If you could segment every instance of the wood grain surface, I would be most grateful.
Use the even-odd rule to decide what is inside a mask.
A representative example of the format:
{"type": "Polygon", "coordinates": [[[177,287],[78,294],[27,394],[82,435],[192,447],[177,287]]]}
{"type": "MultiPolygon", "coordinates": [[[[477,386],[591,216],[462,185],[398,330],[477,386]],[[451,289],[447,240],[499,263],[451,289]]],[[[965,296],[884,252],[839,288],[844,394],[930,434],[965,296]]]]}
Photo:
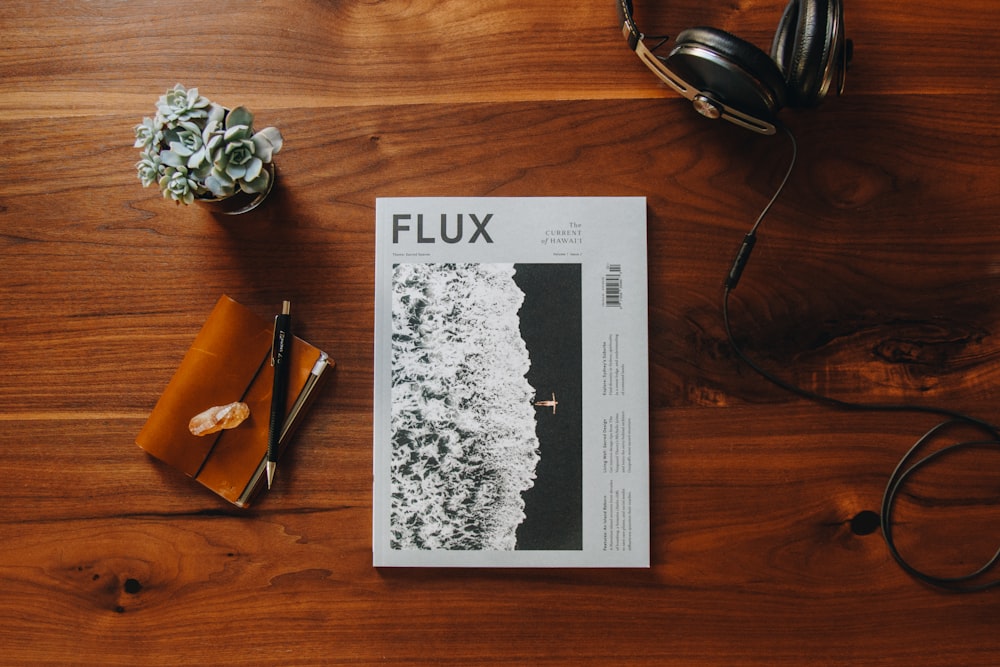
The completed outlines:
{"type": "MultiPolygon", "coordinates": [[[[789,159],[789,143],[704,120],[658,82],[623,44],[612,0],[554,4],[538,0],[224,1],[193,3],[33,0],[0,3],[0,591],[0,663],[14,665],[325,664],[992,664],[1000,650],[1000,591],[964,596],[929,590],[898,568],[871,519],[899,457],[937,420],[925,415],[839,412],[801,400],[765,382],[738,360],[724,337],[721,283],[740,240],[778,184],[789,159]],[[648,570],[377,570],[371,567],[374,199],[408,195],[645,195],[649,201],[652,565],[648,570]],[[252,511],[240,512],[143,454],[134,437],[211,307],[224,292],[266,316],[286,297],[296,305],[298,332],[337,358],[336,373],[305,421],[276,487],[252,511]],[[245,104],[285,136],[276,190],[264,208],[232,220],[168,202],[136,180],[132,128],[177,81],[223,104],[245,104]]],[[[756,253],[731,301],[736,338],[762,365],[788,380],[841,399],[938,405],[997,421],[1000,371],[1000,139],[995,110],[1000,107],[1000,5],[992,0],[846,0],[846,24],[856,52],[845,95],[814,110],[782,112],[799,143],[798,166],[762,229],[756,253]]],[[[998,548],[1000,451],[963,452],[916,476],[896,510],[898,545],[916,565],[945,575],[969,571],[998,548]]],[[[705,23],[730,30],[766,49],[783,9],[777,2],[635,1],[639,26],[654,34],[705,23]]]]}

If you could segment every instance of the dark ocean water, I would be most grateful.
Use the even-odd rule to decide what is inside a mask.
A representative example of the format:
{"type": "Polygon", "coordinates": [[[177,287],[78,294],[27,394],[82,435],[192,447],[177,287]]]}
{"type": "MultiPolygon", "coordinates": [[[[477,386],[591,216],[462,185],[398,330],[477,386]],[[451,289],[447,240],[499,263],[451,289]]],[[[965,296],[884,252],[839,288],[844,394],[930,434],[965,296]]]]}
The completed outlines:
{"type": "Polygon", "coordinates": [[[517,549],[582,550],[582,426],[581,269],[579,264],[515,264],[514,280],[526,296],[519,315],[521,334],[528,348],[531,365],[526,379],[536,389],[538,399],[547,400],[555,392],[558,403],[555,415],[550,408],[538,407],[536,415],[536,432],[540,445],[540,460],[537,465],[535,485],[523,493],[526,517],[517,530],[517,549]]]}

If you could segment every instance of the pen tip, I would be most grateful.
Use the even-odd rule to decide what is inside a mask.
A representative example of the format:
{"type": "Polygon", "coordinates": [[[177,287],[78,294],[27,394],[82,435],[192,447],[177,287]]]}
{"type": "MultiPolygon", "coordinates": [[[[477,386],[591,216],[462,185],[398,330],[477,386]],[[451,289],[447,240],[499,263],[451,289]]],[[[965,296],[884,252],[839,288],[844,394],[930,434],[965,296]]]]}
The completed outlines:
{"type": "Polygon", "coordinates": [[[268,490],[271,488],[275,471],[276,465],[274,462],[268,461],[266,465],[267,479],[268,490]]]}

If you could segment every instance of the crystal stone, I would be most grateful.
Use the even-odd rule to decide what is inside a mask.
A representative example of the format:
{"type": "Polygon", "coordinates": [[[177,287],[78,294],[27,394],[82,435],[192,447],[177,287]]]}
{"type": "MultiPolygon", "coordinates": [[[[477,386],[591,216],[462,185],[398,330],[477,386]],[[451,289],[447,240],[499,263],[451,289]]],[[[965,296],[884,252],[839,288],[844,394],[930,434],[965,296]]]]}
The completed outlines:
{"type": "Polygon", "coordinates": [[[189,431],[196,436],[201,436],[236,427],[244,421],[249,415],[249,406],[242,402],[235,402],[224,405],[211,407],[195,416],[189,421],[189,431]]]}

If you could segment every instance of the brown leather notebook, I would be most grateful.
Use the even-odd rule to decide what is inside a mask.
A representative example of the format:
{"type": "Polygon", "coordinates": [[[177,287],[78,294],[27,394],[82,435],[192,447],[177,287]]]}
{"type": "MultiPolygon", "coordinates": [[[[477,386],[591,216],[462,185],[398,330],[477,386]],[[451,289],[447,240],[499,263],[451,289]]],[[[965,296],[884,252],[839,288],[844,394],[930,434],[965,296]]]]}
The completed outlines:
{"type": "MultiPolygon", "coordinates": [[[[273,372],[270,360],[273,324],[224,295],[218,301],[157,403],[136,440],[139,446],[157,458],[178,469],[237,506],[246,507],[266,483],[265,469],[273,372]],[[249,416],[237,427],[197,437],[189,431],[189,419],[211,407],[227,404],[240,400],[249,406],[249,416]]],[[[287,415],[279,441],[279,451],[284,450],[293,431],[334,362],[321,350],[294,336],[290,356],[287,415]]]]}

